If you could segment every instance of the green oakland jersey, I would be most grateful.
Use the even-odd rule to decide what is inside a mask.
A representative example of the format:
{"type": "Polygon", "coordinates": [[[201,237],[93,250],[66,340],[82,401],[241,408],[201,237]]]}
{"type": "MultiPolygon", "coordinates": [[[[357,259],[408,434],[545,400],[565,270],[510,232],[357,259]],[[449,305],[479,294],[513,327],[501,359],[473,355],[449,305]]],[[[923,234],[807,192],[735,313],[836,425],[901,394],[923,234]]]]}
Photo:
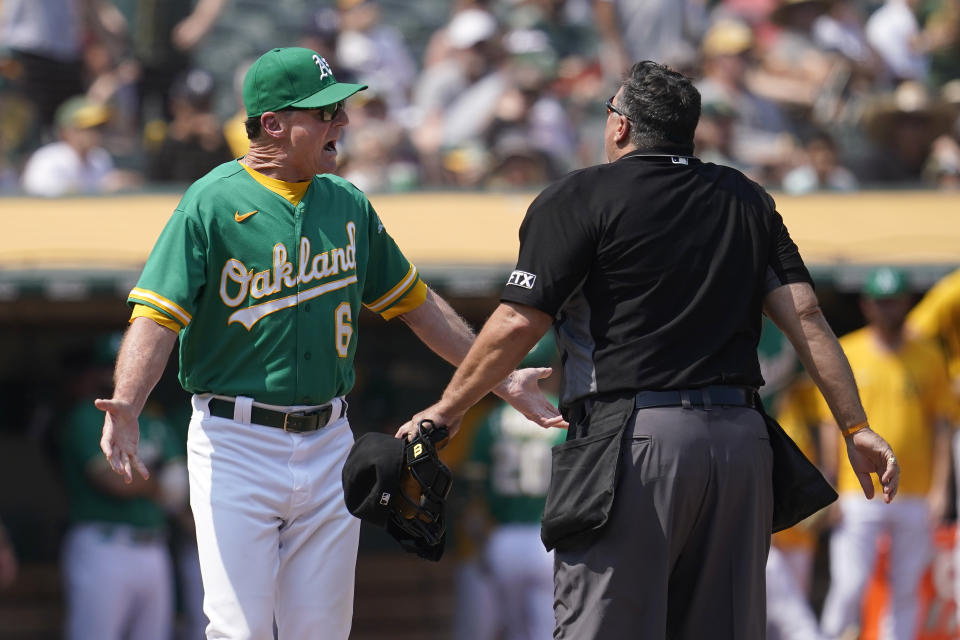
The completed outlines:
{"type": "Polygon", "coordinates": [[[509,405],[503,405],[491,411],[477,430],[470,459],[486,469],[485,484],[486,501],[491,515],[497,524],[520,523],[537,523],[541,519],[551,475],[551,448],[565,440],[566,431],[559,429],[545,429],[530,421],[509,405]]]}
{"type": "MultiPolygon", "coordinates": [[[[123,498],[106,493],[92,485],[87,475],[89,464],[105,462],[99,444],[103,422],[103,413],[95,407],[92,398],[78,404],[68,415],[61,438],[60,453],[69,505],[69,517],[72,522],[99,522],[127,524],[141,528],[158,529],[165,527],[166,515],[161,506],[146,497],[123,498]]],[[[164,462],[183,456],[179,442],[171,427],[163,420],[146,413],[140,417],[140,438],[138,448],[139,455],[152,473],[156,472],[164,462]]]]}
{"type": "Polygon", "coordinates": [[[353,358],[357,344],[357,317],[362,305],[387,317],[402,311],[415,291],[426,290],[417,273],[390,237],[364,194],[344,179],[331,175],[315,175],[300,198],[288,199],[269,184],[291,185],[255,173],[234,160],[219,166],[190,187],[161,234],[128,301],[132,305],[146,305],[181,324],[180,382],[188,392],[247,396],[264,403],[278,405],[316,405],[347,393],[354,384],[353,358]]]}

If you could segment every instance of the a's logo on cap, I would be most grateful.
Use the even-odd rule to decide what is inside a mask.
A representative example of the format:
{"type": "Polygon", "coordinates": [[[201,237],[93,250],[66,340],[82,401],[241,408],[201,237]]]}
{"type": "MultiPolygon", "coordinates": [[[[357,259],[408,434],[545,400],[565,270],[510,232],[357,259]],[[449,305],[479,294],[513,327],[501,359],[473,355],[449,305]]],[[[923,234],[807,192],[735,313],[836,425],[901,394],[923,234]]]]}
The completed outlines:
{"type": "Polygon", "coordinates": [[[329,76],[333,76],[332,70],[326,60],[318,55],[314,54],[312,58],[315,64],[320,68],[321,74],[321,80],[329,76]]]}
{"type": "Polygon", "coordinates": [[[887,270],[882,270],[877,272],[875,279],[875,284],[877,289],[884,292],[893,291],[897,286],[897,280],[896,275],[893,271],[887,270]]]}
{"type": "Polygon", "coordinates": [[[507,282],[508,285],[512,285],[528,289],[532,289],[537,275],[518,270],[514,270],[510,276],[507,282]]]}
{"type": "Polygon", "coordinates": [[[391,494],[387,492],[383,492],[381,496],[379,501],[380,505],[385,506],[389,504],[391,498],[391,494]]]}

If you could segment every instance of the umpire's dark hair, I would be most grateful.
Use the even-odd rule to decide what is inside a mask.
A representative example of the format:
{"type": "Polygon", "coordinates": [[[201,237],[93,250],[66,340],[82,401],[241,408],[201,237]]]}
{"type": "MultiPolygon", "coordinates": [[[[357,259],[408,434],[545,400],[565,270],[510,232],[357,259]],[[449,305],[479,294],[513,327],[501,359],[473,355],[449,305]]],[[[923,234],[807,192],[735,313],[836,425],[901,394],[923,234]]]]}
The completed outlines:
{"type": "Polygon", "coordinates": [[[689,77],[650,60],[634,64],[621,84],[623,90],[619,102],[622,109],[631,123],[630,141],[640,149],[672,152],[688,155],[694,152],[694,134],[701,112],[701,96],[689,77]]]}

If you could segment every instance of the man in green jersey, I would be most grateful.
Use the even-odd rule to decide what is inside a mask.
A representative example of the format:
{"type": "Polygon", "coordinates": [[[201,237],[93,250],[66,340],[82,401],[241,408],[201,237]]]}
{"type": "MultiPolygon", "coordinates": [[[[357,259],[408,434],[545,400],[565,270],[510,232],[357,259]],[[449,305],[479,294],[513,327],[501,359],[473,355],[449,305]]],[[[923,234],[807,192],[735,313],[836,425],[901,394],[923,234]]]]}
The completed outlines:
{"type": "MultiPolygon", "coordinates": [[[[281,638],[347,638],[350,628],[359,521],[350,516],[342,499],[341,467],[353,442],[343,398],[354,384],[353,358],[357,344],[357,318],[362,305],[388,319],[399,316],[427,346],[453,364],[461,362],[475,337],[463,320],[424,284],[387,232],[364,194],[335,174],[338,141],[348,120],[343,101],[366,86],[337,82],[326,60],[306,48],[275,49],[258,58],[246,75],[243,90],[250,150],[246,156],[219,166],[189,188],[154,247],[138,283],[129,296],[133,317],[117,362],[113,398],[96,401],[106,414],[101,447],[115,470],[130,479],[133,473],[148,474],[137,454],[137,416],[180,333],[180,382],[194,397],[188,444],[191,497],[204,583],[208,638],[271,638],[274,618],[281,638]]],[[[513,372],[496,391],[528,416],[546,425],[563,421],[535,384],[548,368],[513,372]]]]}
{"type": "Polygon", "coordinates": [[[62,545],[62,568],[66,611],[64,627],[65,640],[86,640],[92,638],[115,640],[128,637],[146,640],[169,640],[174,630],[174,570],[167,538],[168,511],[186,508],[186,470],[181,450],[172,427],[152,409],[143,413],[138,451],[143,464],[152,472],[149,480],[138,477],[128,484],[110,470],[96,443],[104,419],[91,400],[110,390],[111,365],[120,343],[120,334],[112,334],[96,341],[92,350],[67,363],[74,372],[71,387],[74,403],[64,422],[58,446],[69,507],[69,525],[62,545]]]}
{"type": "MultiPolygon", "coordinates": [[[[455,636],[458,640],[548,640],[553,637],[554,620],[553,553],[544,548],[540,535],[540,525],[550,481],[552,447],[565,441],[566,431],[561,429],[544,429],[502,402],[494,407],[483,419],[473,439],[469,458],[473,477],[479,482],[490,525],[481,544],[478,560],[464,565],[458,576],[455,636]]],[[[558,359],[552,332],[545,334],[519,365],[526,367],[549,367],[558,359]]],[[[560,389],[555,377],[541,385],[554,403],[560,389]]]]}

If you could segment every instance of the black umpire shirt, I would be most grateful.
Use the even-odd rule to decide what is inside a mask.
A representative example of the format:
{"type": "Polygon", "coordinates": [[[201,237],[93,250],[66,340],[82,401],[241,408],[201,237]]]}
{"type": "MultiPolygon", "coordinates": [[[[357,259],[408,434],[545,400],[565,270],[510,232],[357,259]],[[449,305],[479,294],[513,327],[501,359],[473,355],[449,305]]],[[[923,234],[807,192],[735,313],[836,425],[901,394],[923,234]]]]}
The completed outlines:
{"type": "Polygon", "coordinates": [[[501,300],[529,305],[555,317],[555,327],[563,363],[561,406],[568,407],[587,397],[627,391],[680,389],[719,384],[759,387],[763,384],[756,351],[761,327],[762,300],[769,291],[783,284],[812,281],[771,197],[761,187],[736,170],[689,157],[632,152],[611,163],[574,171],[546,188],[529,207],[520,229],[520,249],[517,265],[502,293],[501,300]]]}

